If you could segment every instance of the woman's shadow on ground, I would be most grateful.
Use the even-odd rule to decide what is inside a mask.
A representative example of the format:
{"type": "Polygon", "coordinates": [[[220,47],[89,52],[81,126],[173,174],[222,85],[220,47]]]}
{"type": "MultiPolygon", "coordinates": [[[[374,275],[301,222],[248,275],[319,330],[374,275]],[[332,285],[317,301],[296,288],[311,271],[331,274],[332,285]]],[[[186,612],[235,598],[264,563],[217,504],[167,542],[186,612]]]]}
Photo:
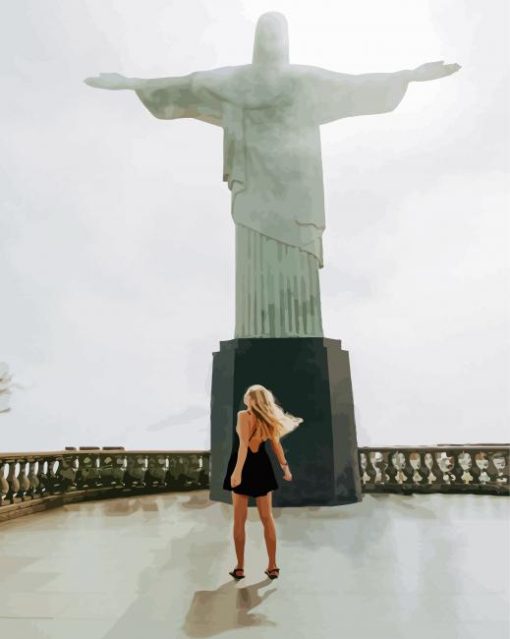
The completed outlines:
{"type": "Polygon", "coordinates": [[[261,588],[268,585],[269,578],[249,586],[237,588],[234,581],[224,584],[215,590],[195,592],[183,625],[182,630],[190,637],[208,637],[238,628],[257,626],[276,626],[277,624],[262,614],[250,612],[268,598],[276,589],[267,590],[262,594],[258,593],[261,588]]]}

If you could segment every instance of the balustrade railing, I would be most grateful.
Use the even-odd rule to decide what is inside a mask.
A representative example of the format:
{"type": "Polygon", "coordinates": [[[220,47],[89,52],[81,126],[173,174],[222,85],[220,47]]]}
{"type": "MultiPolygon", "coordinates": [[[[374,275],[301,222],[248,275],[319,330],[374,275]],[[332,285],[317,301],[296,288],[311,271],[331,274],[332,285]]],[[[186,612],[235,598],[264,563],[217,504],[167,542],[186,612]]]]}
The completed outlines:
{"type": "MultiPolygon", "coordinates": [[[[120,496],[143,492],[198,490],[209,488],[210,451],[162,451],[126,450],[114,447],[102,448],[91,447],[58,451],[22,453],[0,453],[0,521],[56,505],[88,499],[120,496]]],[[[358,452],[362,491],[367,492],[429,493],[434,492],[509,495],[509,444],[446,444],[437,446],[375,447],[359,447],[358,452]]]]}
{"type": "Polygon", "coordinates": [[[362,487],[364,492],[372,492],[429,493],[434,492],[509,495],[509,463],[510,444],[439,444],[433,447],[428,446],[384,447],[363,447],[358,449],[362,487]]]}
{"type": "Polygon", "coordinates": [[[142,492],[177,491],[204,489],[209,486],[209,451],[153,451],[133,450],[127,451],[120,447],[87,447],[87,448],[25,453],[0,453],[0,521],[53,506],[80,500],[122,496],[142,492]]]}

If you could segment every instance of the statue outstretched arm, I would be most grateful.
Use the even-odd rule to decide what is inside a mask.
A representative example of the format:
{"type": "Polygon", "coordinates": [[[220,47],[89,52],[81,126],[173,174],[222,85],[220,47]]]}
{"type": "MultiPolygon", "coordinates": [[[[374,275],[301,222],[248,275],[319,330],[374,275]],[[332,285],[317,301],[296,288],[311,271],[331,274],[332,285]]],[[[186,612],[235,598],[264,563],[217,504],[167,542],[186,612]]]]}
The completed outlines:
{"type": "Polygon", "coordinates": [[[446,64],[442,60],[440,61],[432,62],[421,65],[415,69],[408,72],[411,81],[428,81],[442,78],[457,72],[461,67],[458,63],[446,64]]]}
{"type": "Polygon", "coordinates": [[[304,75],[308,90],[313,97],[315,117],[321,125],[341,118],[390,112],[396,108],[403,98],[410,82],[415,81],[424,81],[438,79],[456,72],[461,67],[457,64],[445,65],[440,61],[425,64],[413,70],[405,70],[387,73],[372,73],[355,75],[338,73],[316,67],[307,67],[308,71],[304,75]]]}
{"type": "Polygon", "coordinates": [[[98,76],[85,79],[85,83],[92,87],[113,90],[134,90],[138,97],[150,112],[158,119],[195,118],[218,126],[222,126],[222,103],[209,94],[205,100],[194,88],[194,74],[183,76],[149,79],[129,78],[117,73],[103,73],[98,76]]]}

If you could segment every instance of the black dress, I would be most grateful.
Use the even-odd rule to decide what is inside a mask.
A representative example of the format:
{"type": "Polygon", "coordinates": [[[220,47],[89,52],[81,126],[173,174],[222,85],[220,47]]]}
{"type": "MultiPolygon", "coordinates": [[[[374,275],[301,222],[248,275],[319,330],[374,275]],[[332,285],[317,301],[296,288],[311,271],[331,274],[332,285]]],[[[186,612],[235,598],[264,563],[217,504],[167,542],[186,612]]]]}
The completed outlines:
{"type": "Polygon", "coordinates": [[[232,491],[236,493],[256,497],[265,495],[270,491],[275,490],[279,488],[270,459],[265,447],[266,441],[261,442],[256,454],[248,447],[247,456],[241,474],[241,483],[232,489],[230,479],[236,465],[239,446],[239,436],[236,431],[237,437],[234,442],[226,473],[223,484],[223,489],[232,491]]]}

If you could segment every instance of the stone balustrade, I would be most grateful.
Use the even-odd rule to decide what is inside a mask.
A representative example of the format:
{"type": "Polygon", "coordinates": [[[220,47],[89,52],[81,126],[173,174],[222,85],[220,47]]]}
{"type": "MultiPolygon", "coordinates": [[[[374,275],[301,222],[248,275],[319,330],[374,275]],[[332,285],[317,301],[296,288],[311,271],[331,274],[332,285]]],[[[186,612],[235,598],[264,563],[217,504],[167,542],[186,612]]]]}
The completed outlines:
{"type": "Polygon", "coordinates": [[[209,451],[195,451],[125,450],[121,447],[83,447],[76,449],[23,453],[0,453],[0,521],[63,504],[90,499],[117,497],[146,492],[171,491],[181,491],[207,488],[209,484],[209,451]]]}
{"type": "Polygon", "coordinates": [[[509,460],[510,444],[439,444],[435,446],[375,447],[363,447],[358,449],[363,492],[432,493],[430,492],[509,495],[509,460]]]}
{"type": "MultiPolygon", "coordinates": [[[[151,492],[197,490],[209,488],[210,451],[125,450],[120,447],[82,447],[57,451],[0,453],[0,522],[55,506],[78,501],[151,492]]],[[[429,493],[434,492],[509,495],[509,444],[444,444],[436,446],[362,447],[358,449],[363,492],[429,493]]],[[[289,461],[292,468],[292,456],[289,461]]]]}

